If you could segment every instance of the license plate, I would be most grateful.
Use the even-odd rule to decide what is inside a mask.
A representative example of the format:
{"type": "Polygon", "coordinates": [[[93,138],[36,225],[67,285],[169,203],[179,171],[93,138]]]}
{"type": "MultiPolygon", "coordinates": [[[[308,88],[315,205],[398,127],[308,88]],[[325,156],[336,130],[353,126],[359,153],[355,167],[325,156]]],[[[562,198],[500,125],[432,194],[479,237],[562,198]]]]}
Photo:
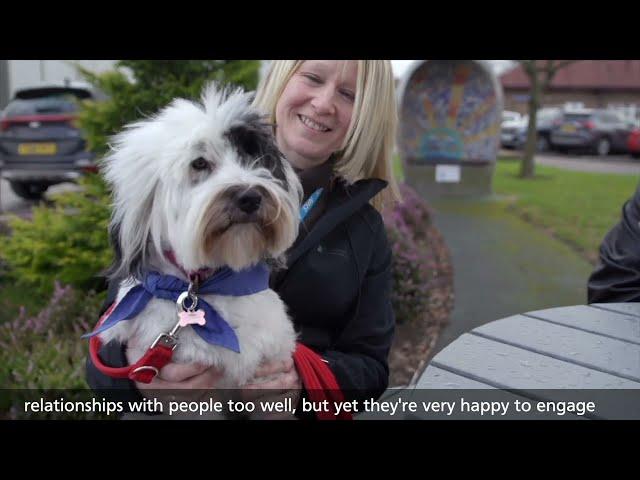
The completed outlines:
{"type": "Polygon", "coordinates": [[[57,151],[57,147],[56,143],[23,143],[18,145],[18,153],[21,155],[54,155],[57,151]]]}
{"type": "Polygon", "coordinates": [[[562,131],[568,133],[575,133],[576,131],[576,127],[573,125],[569,124],[565,124],[562,128],[562,131]]]}

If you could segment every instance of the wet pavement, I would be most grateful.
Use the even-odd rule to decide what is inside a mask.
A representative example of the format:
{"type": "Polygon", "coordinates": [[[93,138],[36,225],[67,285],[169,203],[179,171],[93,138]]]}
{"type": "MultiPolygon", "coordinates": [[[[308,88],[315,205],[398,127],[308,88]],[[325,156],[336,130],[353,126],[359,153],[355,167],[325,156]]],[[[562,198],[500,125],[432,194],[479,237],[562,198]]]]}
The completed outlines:
{"type": "Polygon", "coordinates": [[[519,313],[546,308],[582,304],[586,304],[586,281],[593,267],[568,247],[518,218],[505,212],[499,196],[495,195],[474,200],[456,199],[446,199],[430,202],[434,217],[434,223],[443,235],[451,253],[454,267],[455,303],[449,325],[442,333],[432,354],[436,354],[462,334],[488,322],[519,313]]]}

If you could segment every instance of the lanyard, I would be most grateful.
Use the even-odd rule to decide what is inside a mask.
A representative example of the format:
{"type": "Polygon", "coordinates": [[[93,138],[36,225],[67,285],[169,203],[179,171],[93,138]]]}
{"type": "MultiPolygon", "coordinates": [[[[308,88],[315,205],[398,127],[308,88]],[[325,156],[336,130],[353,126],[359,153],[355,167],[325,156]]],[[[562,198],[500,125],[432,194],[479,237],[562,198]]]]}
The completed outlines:
{"type": "Polygon", "coordinates": [[[301,207],[300,213],[300,217],[301,223],[305,219],[312,208],[314,207],[323,191],[323,188],[318,188],[307,200],[301,207]]]}

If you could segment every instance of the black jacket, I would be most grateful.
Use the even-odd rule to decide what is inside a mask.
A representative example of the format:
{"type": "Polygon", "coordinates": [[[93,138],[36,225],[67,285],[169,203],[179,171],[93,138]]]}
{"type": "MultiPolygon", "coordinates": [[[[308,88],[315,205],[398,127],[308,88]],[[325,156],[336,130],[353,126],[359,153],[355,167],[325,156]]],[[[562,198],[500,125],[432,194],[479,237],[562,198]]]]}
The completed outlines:
{"type": "MultiPolygon", "coordinates": [[[[383,180],[370,179],[357,182],[350,186],[338,182],[327,195],[324,212],[306,235],[302,235],[287,254],[287,270],[271,276],[272,287],[287,305],[301,342],[322,355],[327,361],[347,399],[378,398],[387,387],[389,374],[387,359],[393,338],[395,321],[390,299],[391,287],[391,253],[381,215],[369,204],[369,200],[387,185],[383,180]]],[[[130,399],[140,398],[134,384],[127,380],[115,380],[100,373],[88,358],[87,363],[87,381],[94,390],[125,388],[129,390],[130,399]]],[[[100,354],[104,362],[116,367],[128,364],[122,346],[113,342],[102,347],[100,354]]],[[[116,286],[111,286],[104,310],[115,300],[116,286]]]]}
{"type": "Polygon", "coordinates": [[[588,303],[639,302],[640,300],[640,187],[631,199],[623,205],[621,221],[609,231],[600,247],[599,264],[590,277],[588,283],[588,303]]]}

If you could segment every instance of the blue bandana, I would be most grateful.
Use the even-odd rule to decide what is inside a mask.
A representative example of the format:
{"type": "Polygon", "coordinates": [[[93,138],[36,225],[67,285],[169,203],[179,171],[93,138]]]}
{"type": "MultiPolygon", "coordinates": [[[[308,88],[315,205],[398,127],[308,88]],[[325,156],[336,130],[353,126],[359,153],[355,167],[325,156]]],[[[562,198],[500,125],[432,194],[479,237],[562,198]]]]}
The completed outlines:
{"type": "MultiPolygon", "coordinates": [[[[156,272],[146,274],[142,284],[132,287],[102,325],[95,331],[82,337],[86,338],[91,337],[104,331],[123,320],[130,320],[140,313],[153,297],[170,300],[176,302],[180,294],[187,291],[189,284],[179,278],[169,275],[162,275],[156,272]]],[[[198,294],[213,294],[229,296],[241,296],[254,294],[269,288],[269,271],[265,264],[259,264],[253,267],[237,272],[227,267],[223,267],[201,284],[198,289],[198,294]]],[[[198,298],[198,308],[204,309],[206,322],[203,326],[193,324],[192,326],[198,335],[208,343],[228,348],[239,353],[240,349],[238,339],[232,327],[220,316],[215,309],[201,298],[198,298]]]]}

